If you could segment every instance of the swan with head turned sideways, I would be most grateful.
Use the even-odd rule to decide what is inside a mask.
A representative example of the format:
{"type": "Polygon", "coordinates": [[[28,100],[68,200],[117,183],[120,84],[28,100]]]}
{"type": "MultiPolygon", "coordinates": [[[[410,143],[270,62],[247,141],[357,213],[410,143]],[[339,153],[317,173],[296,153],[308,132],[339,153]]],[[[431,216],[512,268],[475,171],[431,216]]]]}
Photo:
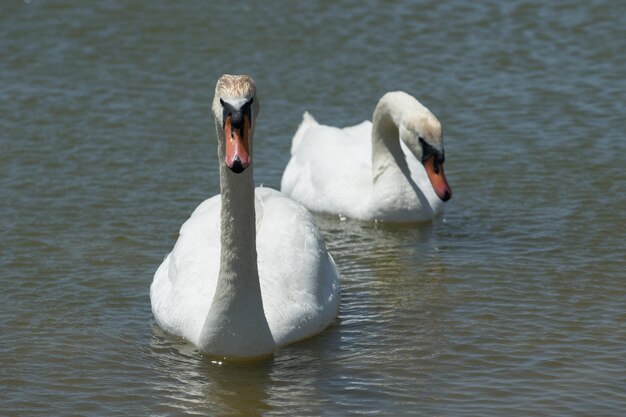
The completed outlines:
{"type": "Polygon", "coordinates": [[[373,113],[373,122],[366,121],[358,125],[341,129],[319,124],[307,111],[292,141],[291,158],[283,174],[281,185],[281,191],[315,212],[336,214],[362,220],[377,220],[393,222],[417,222],[430,220],[443,210],[443,203],[451,198],[452,192],[443,171],[444,153],[441,123],[430,111],[411,95],[398,91],[385,94],[378,103],[373,113]]]}
{"type": "Polygon", "coordinates": [[[254,83],[249,76],[224,75],[217,82],[212,108],[216,124],[221,194],[204,201],[183,225],[174,248],[156,271],[150,291],[152,310],[158,325],[169,333],[184,337],[210,356],[232,359],[243,359],[267,356],[282,346],[313,336],[329,326],[336,318],[340,301],[338,271],[332,258],[327,252],[323,238],[308,210],[277,191],[265,188],[254,188],[253,173],[253,138],[259,106],[254,83]]]}

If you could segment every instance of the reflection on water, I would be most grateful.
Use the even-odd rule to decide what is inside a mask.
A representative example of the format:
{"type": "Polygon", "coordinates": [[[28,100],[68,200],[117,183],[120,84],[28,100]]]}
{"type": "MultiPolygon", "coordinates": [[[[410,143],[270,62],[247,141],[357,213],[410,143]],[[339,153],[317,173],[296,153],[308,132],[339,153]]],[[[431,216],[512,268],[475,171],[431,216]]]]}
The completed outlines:
{"type": "Polygon", "coordinates": [[[159,382],[152,387],[157,391],[156,397],[160,399],[158,406],[161,412],[180,411],[193,415],[219,411],[219,415],[238,416],[257,416],[270,409],[267,392],[273,360],[269,359],[251,364],[222,363],[208,359],[190,344],[165,334],[155,325],[151,345],[151,353],[156,358],[155,369],[160,375],[159,382]]]}

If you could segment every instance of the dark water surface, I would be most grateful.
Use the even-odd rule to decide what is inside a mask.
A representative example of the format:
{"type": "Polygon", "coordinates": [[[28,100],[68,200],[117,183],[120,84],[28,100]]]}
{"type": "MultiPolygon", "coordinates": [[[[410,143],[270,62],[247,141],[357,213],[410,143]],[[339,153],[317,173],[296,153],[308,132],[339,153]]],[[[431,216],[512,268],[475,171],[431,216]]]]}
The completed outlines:
{"type": "Polygon", "coordinates": [[[430,416],[621,416],[626,408],[626,192],[626,3],[614,1],[508,2],[302,2],[97,2],[32,0],[0,3],[0,266],[0,414],[8,416],[221,415],[345,416],[350,415],[430,416]],[[256,183],[277,188],[289,155],[290,140],[305,109],[324,123],[342,126],[368,119],[380,95],[398,88],[414,94],[442,120],[446,137],[446,171],[454,193],[444,215],[429,225],[397,227],[318,218],[342,275],[342,305],[338,322],[318,337],[280,350],[271,361],[245,365],[213,363],[183,341],[164,334],[153,324],[148,293],[154,272],[175,241],[179,227],[200,202],[218,191],[215,128],[209,110],[215,81],[222,72],[246,72],[255,76],[262,105],[256,136],[256,183]]]}

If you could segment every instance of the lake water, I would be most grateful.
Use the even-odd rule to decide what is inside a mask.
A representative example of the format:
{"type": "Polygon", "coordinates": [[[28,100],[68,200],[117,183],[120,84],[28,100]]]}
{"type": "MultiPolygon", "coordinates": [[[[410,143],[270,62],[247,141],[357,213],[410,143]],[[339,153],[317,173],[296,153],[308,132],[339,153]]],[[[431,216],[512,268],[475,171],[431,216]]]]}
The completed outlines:
{"type": "Polygon", "coordinates": [[[99,2],[31,0],[0,3],[0,266],[0,411],[4,416],[176,416],[180,415],[279,416],[621,416],[626,408],[626,139],[626,3],[609,1],[353,2],[318,1],[302,2],[99,2]],[[378,98],[388,90],[402,89],[418,97],[441,119],[445,130],[446,174],[455,194],[442,216],[427,225],[394,227],[317,217],[342,276],[342,304],[338,321],[320,336],[280,350],[271,360],[249,364],[214,363],[185,342],[160,332],[152,317],[148,290],[155,270],[174,244],[180,226],[201,201],[219,192],[214,123],[209,110],[216,78],[223,72],[252,74],[256,81],[262,106],[256,134],[255,182],[277,188],[289,155],[290,140],[306,109],[323,123],[345,127],[369,119],[378,98]]]}

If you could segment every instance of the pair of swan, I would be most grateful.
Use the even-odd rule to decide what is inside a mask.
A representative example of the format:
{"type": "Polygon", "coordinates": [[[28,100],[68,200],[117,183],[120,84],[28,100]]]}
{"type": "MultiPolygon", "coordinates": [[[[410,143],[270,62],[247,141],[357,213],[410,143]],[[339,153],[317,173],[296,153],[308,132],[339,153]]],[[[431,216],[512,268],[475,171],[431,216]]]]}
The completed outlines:
{"type": "Polygon", "coordinates": [[[184,337],[208,355],[232,359],[247,359],[271,355],[278,348],[319,333],[334,321],[338,313],[340,298],[339,274],[333,258],[327,252],[323,238],[306,206],[315,211],[336,212],[359,219],[420,220],[429,218],[441,208],[436,196],[445,201],[451,194],[443,173],[443,151],[440,125],[436,118],[413,98],[403,93],[388,93],[380,102],[374,114],[374,128],[368,123],[342,130],[319,125],[307,114],[293,141],[292,157],[282,180],[282,191],[294,199],[271,189],[253,187],[253,138],[259,106],[254,83],[249,76],[223,75],[217,82],[212,106],[217,130],[221,194],[204,201],[183,225],[174,248],[156,271],[150,292],[153,313],[159,326],[170,333],[184,337]],[[367,135],[372,130],[371,149],[360,136],[367,135]],[[423,186],[429,177],[434,189],[423,186]],[[370,164],[366,157],[368,152],[373,154],[370,164]]]}

